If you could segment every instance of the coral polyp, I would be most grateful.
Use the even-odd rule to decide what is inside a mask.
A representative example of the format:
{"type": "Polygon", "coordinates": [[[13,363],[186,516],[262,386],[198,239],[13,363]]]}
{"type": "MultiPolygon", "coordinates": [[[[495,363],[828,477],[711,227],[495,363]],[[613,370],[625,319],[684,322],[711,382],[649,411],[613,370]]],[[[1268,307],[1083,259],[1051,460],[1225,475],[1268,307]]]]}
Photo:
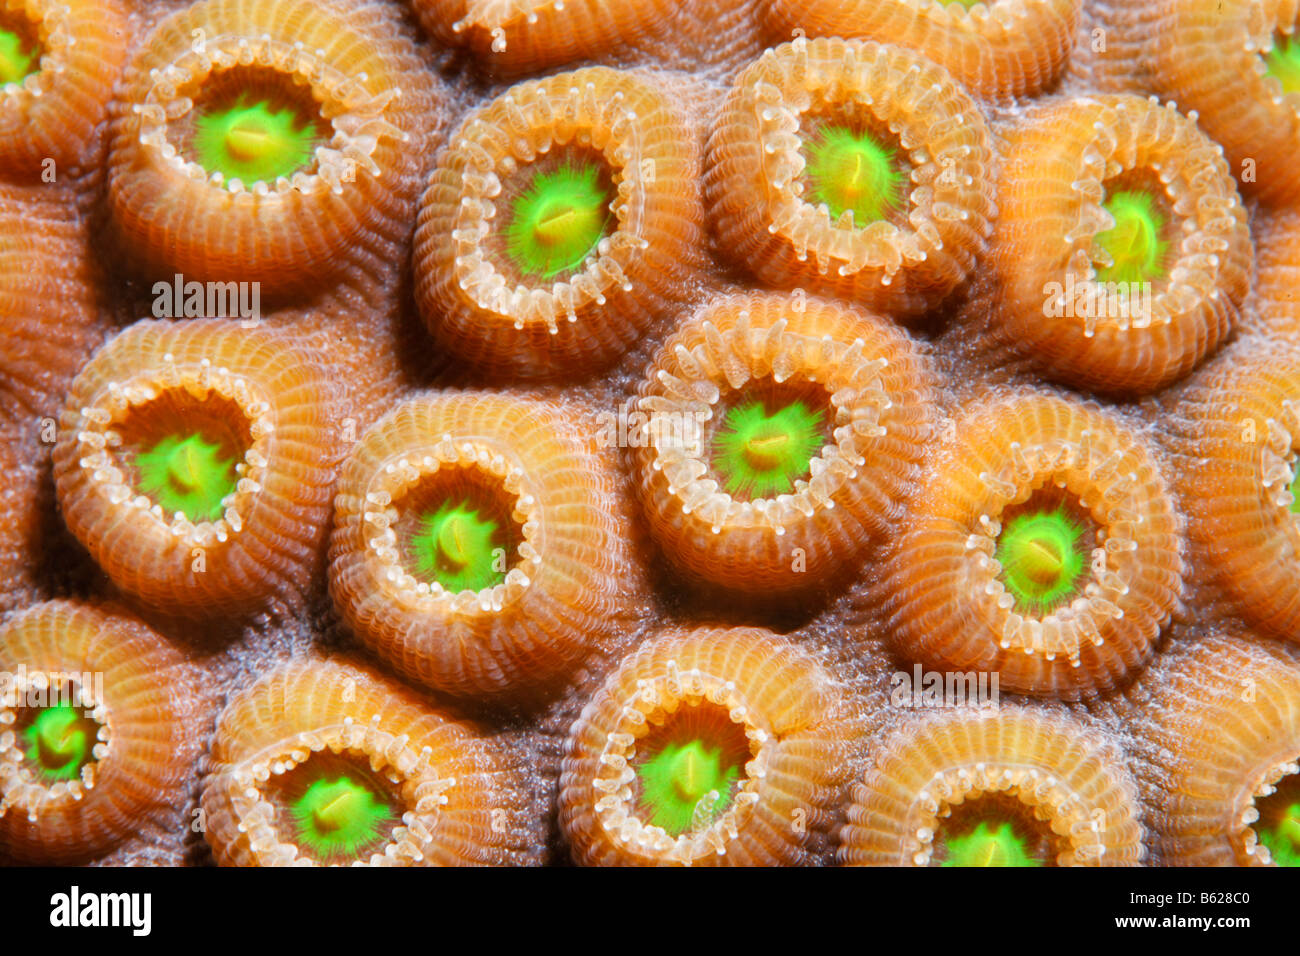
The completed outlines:
{"type": "Polygon", "coordinates": [[[911,526],[894,546],[880,590],[899,652],[945,670],[998,672],[1003,690],[1069,698],[1098,694],[1130,678],[1148,661],[1182,591],[1182,540],[1172,495],[1154,457],[1126,428],[1093,407],[1057,398],[1026,395],[977,403],[959,418],[917,489],[911,526]]]}
{"type": "Polygon", "coordinates": [[[1177,110],[1133,96],[1093,96],[1059,101],[1037,109],[1012,131],[999,186],[1000,218],[991,253],[1003,285],[1002,299],[993,317],[1046,375],[1079,387],[1122,393],[1152,391],[1182,377],[1229,336],[1249,286],[1253,256],[1246,214],[1220,150],[1177,110]]]}
{"type": "Polygon", "coordinates": [[[1067,63],[1080,18],[1083,0],[816,0],[771,0],[768,9],[768,34],[775,40],[786,40],[795,32],[812,37],[849,37],[892,43],[910,48],[950,71],[960,82],[981,97],[998,100],[1035,95],[1051,87],[1067,63]]]}
{"type": "Polygon", "coordinates": [[[33,606],[7,619],[0,629],[0,724],[8,728],[0,740],[0,850],[26,862],[56,863],[79,862],[103,854],[121,842],[162,827],[183,796],[184,780],[195,754],[196,710],[187,696],[189,678],[181,654],[141,621],[115,610],[67,601],[55,601],[33,606]]]}
{"type": "Polygon", "coordinates": [[[268,674],[232,700],[220,717],[212,751],[213,767],[204,784],[202,803],[208,823],[205,834],[219,864],[239,866],[332,865],[429,866],[518,865],[536,861],[535,839],[530,829],[526,771],[516,750],[473,724],[431,707],[411,692],[357,665],[315,661],[293,663],[268,674]]]}
{"type": "Polygon", "coordinates": [[[1138,866],[1146,854],[1137,787],[1125,766],[1123,754],[1103,734],[1071,718],[1050,716],[1022,707],[1005,705],[985,711],[943,713],[910,721],[884,739],[862,779],[854,785],[838,856],[842,864],[863,866],[1138,866]]]}
{"type": "Polygon", "coordinates": [[[842,782],[843,714],[839,692],[829,672],[811,654],[777,635],[757,628],[704,628],[659,634],[621,662],[586,706],[570,732],[561,780],[560,820],[579,862],[589,865],[791,865],[816,861],[816,831],[827,822],[836,789],[842,782]]]}
{"type": "Polygon", "coordinates": [[[1300,589],[1295,576],[1300,567],[1300,517],[1297,513],[1297,453],[1300,449],[1300,350],[1275,345],[1268,351],[1217,364],[1195,377],[1171,410],[1173,445],[1183,458],[1177,483],[1188,518],[1188,533],[1208,559],[1210,572],[1243,616],[1267,632],[1300,641],[1300,589]]]}
{"type": "Polygon", "coordinates": [[[127,29],[124,9],[116,0],[13,0],[0,7],[0,175],[33,182],[78,170],[94,160],[95,130],[107,113],[110,96],[125,58],[127,29]]]}
{"type": "Polygon", "coordinates": [[[125,259],[151,279],[179,273],[204,281],[261,283],[267,293],[315,291],[322,281],[345,272],[373,236],[404,228],[395,222],[413,193],[418,169],[409,168],[411,136],[430,119],[433,80],[420,68],[413,47],[384,20],[341,5],[294,1],[203,0],[161,21],[128,63],[113,119],[109,201],[125,259]]]}
{"type": "Polygon", "coordinates": [[[1146,799],[1152,807],[1153,846],[1158,862],[1169,865],[1220,866],[1256,866],[1287,862],[1295,853],[1287,814],[1300,789],[1300,663],[1290,650],[1235,636],[1211,635],[1203,639],[1168,663],[1161,678],[1130,702],[1131,718],[1138,736],[1138,751],[1148,762],[1142,781],[1146,799]]]}
{"type": "Polygon", "coordinates": [[[1300,196],[1300,178],[1294,170],[1294,152],[1300,140],[1300,92],[1294,36],[1300,17],[1300,6],[1293,0],[1162,0],[1148,28],[1168,38],[1168,42],[1151,44],[1150,80],[1157,91],[1198,114],[1198,123],[1223,149],[1243,191],[1280,205],[1293,205],[1300,196]]]}
{"type": "Polygon", "coordinates": [[[710,137],[706,186],[720,251],[767,285],[790,289],[799,287],[855,300],[877,311],[911,317],[937,304],[968,276],[992,228],[991,146],[984,117],[966,92],[941,68],[907,50],[860,41],[800,40],[771,49],[736,78],[710,137]]]}
{"type": "Polygon", "coordinates": [[[853,568],[856,559],[889,528],[891,515],[917,470],[922,448],[936,419],[932,371],[917,344],[882,320],[832,302],[809,297],[771,294],[723,297],[686,322],[662,348],[640,387],[638,406],[644,417],[644,434],[632,443],[640,495],[654,536],[674,566],[693,579],[748,594],[801,592],[822,587],[853,568]]]}
{"type": "Polygon", "coordinates": [[[588,437],[570,423],[572,411],[556,404],[473,392],[440,394],[402,403],[365,434],[342,469],[330,546],[330,586],[336,605],[355,634],[408,677],[459,695],[515,693],[552,685],[607,638],[630,614],[627,550],[617,526],[619,509],[613,478],[588,437]]]}
{"type": "Polygon", "coordinates": [[[106,344],[76,377],[61,416],[53,467],[64,519],[111,580],[147,605],[192,614],[217,608],[250,607],[276,596],[292,600],[304,590],[322,534],[338,453],[338,431],[329,421],[336,392],[324,378],[319,355],[265,329],[245,329],[236,321],[207,320],[178,324],[148,321],[137,323],[106,344]]]}
{"type": "Polygon", "coordinates": [[[649,323],[685,296],[700,266],[701,209],[698,183],[699,156],[695,133],[684,109],[655,76],[593,67],[515,86],[466,119],[441,157],[422,200],[414,251],[417,303],[437,342],[487,376],[527,379],[575,377],[607,366],[642,335],[649,323]]]}

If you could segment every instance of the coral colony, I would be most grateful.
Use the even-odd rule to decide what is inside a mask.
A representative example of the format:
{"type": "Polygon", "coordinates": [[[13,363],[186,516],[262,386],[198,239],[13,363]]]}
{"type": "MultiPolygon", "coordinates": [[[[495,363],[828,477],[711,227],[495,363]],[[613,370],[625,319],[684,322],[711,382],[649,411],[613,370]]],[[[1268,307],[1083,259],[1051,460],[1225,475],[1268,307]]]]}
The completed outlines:
{"type": "MultiPolygon", "coordinates": [[[[1300,66],[1294,5],[1251,0],[511,0],[29,0],[0,9],[0,665],[0,863],[184,865],[450,865],[1291,866],[1300,863],[1300,147],[1300,66]]],[[[138,902],[83,893],[70,880],[54,914],[65,925],[150,926],[138,902]]]]}

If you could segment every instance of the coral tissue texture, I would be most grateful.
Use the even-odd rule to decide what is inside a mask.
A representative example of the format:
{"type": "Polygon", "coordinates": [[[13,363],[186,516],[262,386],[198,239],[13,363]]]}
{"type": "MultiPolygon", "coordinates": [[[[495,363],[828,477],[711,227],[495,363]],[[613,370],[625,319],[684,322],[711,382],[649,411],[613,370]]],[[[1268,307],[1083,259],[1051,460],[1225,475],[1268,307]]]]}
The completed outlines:
{"type": "Polygon", "coordinates": [[[1300,1],[1263,0],[0,0],[0,863],[132,865],[1127,866],[1300,864],[1300,1]]]}

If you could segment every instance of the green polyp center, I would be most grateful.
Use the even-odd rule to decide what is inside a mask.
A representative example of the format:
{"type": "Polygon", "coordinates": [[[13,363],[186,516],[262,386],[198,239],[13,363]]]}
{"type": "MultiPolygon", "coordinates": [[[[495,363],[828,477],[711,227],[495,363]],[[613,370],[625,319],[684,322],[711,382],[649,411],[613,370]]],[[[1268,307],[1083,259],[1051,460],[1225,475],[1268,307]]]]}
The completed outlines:
{"type": "Polygon", "coordinates": [[[1285,93],[1300,92],[1300,43],[1295,42],[1292,37],[1285,36],[1277,37],[1271,51],[1264,56],[1266,67],[1266,74],[1279,80],[1285,93]]]}
{"type": "Polygon", "coordinates": [[[668,742],[657,753],[638,768],[637,774],[642,786],[644,804],[651,808],[649,822],[676,837],[702,823],[707,824],[721,814],[731,802],[733,785],[739,777],[740,767],[726,759],[723,749],[703,739],[696,738],[681,742],[668,742]]]}
{"type": "Polygon", "coordinates": [[[0,27],[0,84],[19,83],[28,76],[38,71],[41,53],[39,47],[23,36],[20,32],[0,27]]]}
{"type": "Polygon", "coordinates": [[[345,774],[332,779],[323,778],[311,784],[292,805],[291,809],[297,828],[297,837],[300,843],[320,857],[354,856],[360,848],[376,840],[383,826],[393,820],[392,810],[368,784],[345,774]]]}
{"type": "Polygon", "coordinates": [[[1031,512],[1017,515],[1007,523],[999,537],[996,556],[1003,569],[1003,580],[1020,609],[1036,612],[1050,608],[1075,590],[1076,584],[1085,567],[1085,557],[1079,543],[1083,530],[1062,508],[1053,511],[1031,512]]]}
{"type": "Polygon", "coordinates": [[[973,829],[961,834],[946,838],[947,855],[942,865],[946,867],[1028,867],[1041,866],[1042,862],[1031,854],[1026,842],[1009,822],[993,823],[982,819],[973,829]]]}
{"type": "Polygon", "coordinates": [[[1270,852],[1275,863],[1280,866],[1287,867],[1300,866],[1300,803],[1290,803],[1271,826],[1256,826],[1259,840],[1270,852]]]}
{"type": "Polygon", "coordinates": [[[1294,466],[1296,469],[1296,475],[1288,486],[1288,490],[1292,495],[1294,500],[1290,506],[1291,513],[1300,513],[1300,462],[1296,462],[1294,466]]]}
{"type": "Polygon", "coordinates": [[[823,413],[812,409],[804,401],[798,400],[773,408],[763,401],[750,401],[732,407],[727,413],[715,438],[714,464],[728,493],[752,499],[765,498],[793,491],[795,481],[809,473],[811,459],[823,443],[823,413]]]}
{"type": "Polygon", "coordinates": [[[897,165],[894,151],[883,145],[869,134],[856,132],[844,127],[822,128],[807,146],[808,159],[806,173],[811,185],[811,199],[814,204],[825,204],[833,218],[838,218],[846,211],[852,211],[855,227],[862,228],[884,218],[901,207],[903,199],[904,178],[897,165]]]}
{"type": "Polygon", "coordinates": [[[208,172],[220,172],[227,180],[238,179],[246,183],[261,181],[272,182],[281,177],[287,177],[310,164],[320,137],[315,124],[303,118],[297,109],[287,106],[275,106],[268,100],[256,100],[241,96],[231,106],[203,111],[195,120],[194,150],[198,161],[208,172]]]}
{"type": "Polygon", "coordinates": [[[95,723],[74,707],[65,705],[43,709],[23,732],[27,745],[26,757],[50,780],[73,780],[79,778],[82,767],[90,762],[96,738],[95,723]]]}
{"type": "Polygon", "coordinates": [[[1094,241],[1108,253],[1113,264],[1098,271],[1098,280],[1105,282],[1149,282],[1159,279],[1163,273],[1165,259],[1169,244],[1163,237],[1166,220],[1154,197],[1144,192],[1123,190],[1112,193],[1103,205],[1115,221],[1115,226],[1097,235],[1094,241]]]}
{"type": "Polygon", "coordinates": [[[506,232],[508,253],[516,268],[527,276],[548,279],[576,270],[595,249],[607,232],[612,217],[609,192],[601,181],[601,171],[595,163],[566,164],[556,169],[536,173],[522,194],[515,198],[506,232]]]}
{"type": "Polygon", "coordinates": [[[499,522],[483,515],[469,500],[458,503],[447,502],[422,516],[419,530],[413,542],[417,573],[430,583],[435,581],[448,591],[455,592],[466,590],[477,591],[502,583],[505,578],[504,557],[506,546],[505,536],[499,522]]]}
{"type": "Polygon", "coordinates": [[[236,490],[238,479],[235,457],[227,456],[221,444],[207,441],[201,434],[193,433],[186,435],[167,435],[136,457],[136,466],[140,474],[139,489],[170,513],[183,513],[191,522],[216,521],[223,515],[222,500],[236,490]]]}

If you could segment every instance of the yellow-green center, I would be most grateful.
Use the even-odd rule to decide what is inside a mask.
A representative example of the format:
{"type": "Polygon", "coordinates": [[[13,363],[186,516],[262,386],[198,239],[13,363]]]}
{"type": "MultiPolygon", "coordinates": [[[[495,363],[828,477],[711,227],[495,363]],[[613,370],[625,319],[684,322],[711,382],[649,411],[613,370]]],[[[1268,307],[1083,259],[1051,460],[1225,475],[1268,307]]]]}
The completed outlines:
{"type": "Polygon", "coordinates": [[[1286,868],[1300,866],[1300,803],[1293,803],[1288,806],[1271,826],[1257,826],[1256,829],[1259,840],[1270,852],[1275,863],[1286,868]]]}
{"type": "Polygon", "coordinates": [[[322,137],[316,124],[303,117],[293,108],[273,105],[270,101],[241,96],[232,106],[200,112],[195,122],[194,150],[199,163],[210,172],[220,172],[227,180],[238,179],[247,184],[259,181],[272,182],[309,166],[322,137]]]}
{"type": "Polygon", "coordinates": [[[208,441],[197,432],[187,435],[167,435],[136,457],[135,464],[139,472],[139,491],[171,513],[182,513],[192,522],[217,521],[223,514],[222,500],[235,491],[238,483],[237,460],[233,455],[228,455],[220,444],[208,441]]]}
{"type": "Polygon", "coordinates": [[[1169,244],[1163,237],[1166,218],[1155,198],[1143,191],[1121,190],[1110,195],[1103,205],[1115,221],[1115,226],[1098,234],[1093,241],[1112,259],[1112,264],[1098,270],[1098,281],[1122,283],[1139,283],[1156,281],[1163,276],[1169,244]]]}
{"type": "Polygon", "coordinates": [[[713,466],[728,493],[746,499],[761,499],[795,491],[795,481],[809,474],[811,460],[823,443],[823,412],[811,409],[804,401],[794,401],[772,409],[765,401],[756,400],[734,406],[727,413],[714,438],[713,466]]]}
{"type": "Polygon", "coordinates": [[[565,165],[553,170],[535,172],[524,192],[514,199],[506,229],[507,252],[520,274],[537,279],[549,279],[576,271],[593,252],[610,230],[614,217],[610,207],[611,195],[601,181],[601,169],[594,163],[565,165]]]}
{"type": "Polygon", "coordinates": [[[413,540],[417,574],[430,583],[436,582],[448,591],[455,592],[466,590],[477,591],[502,583],[506,575],[505,559],[507,543],[499,522],[485,515],[467,499],[461,503],[445,502],[434,511],[425,514],[421,519],[421,528],[413,540]]]}
{"type": "Polygon", "coordinates": [[[27,745],[26,757],[49,780],[73,780],[80,777],[81,769],[90,762],[97,735],[97,724],[77,708],[65,705],[42,709],[22,734],[27,745]]]}
{"type": "Polygon", "coordinates": [[[321,859],[355,856],[359,849],[377,840],[385,827],[394,823],[394,815],[390,807],[368,783],[347,775],[331,778],[323,778],[313,783],[291,806],[298,842],[321,859]]]}
{"type": "Polygon", "coordinates": [[[993,823],[983,820],[965,833],[947,837],[945,842],[947,855],[941,866],[950,867],[1040,867],[1043,863],[1031,854],[1025,840],[1017,834],[1013,826],[1008,822],[993,823]]]}
{"type": "Polygon", "coordinates": [[[903,205],[905,180],[898,167],[895,152],[866,133],[860,133],[844,127],[822,127],[806,145],[807,161],[806,172],[811,188],[809,197],[814,204],[825,204],[832,218],[837,219],[847,211],[852,211],[854,227],[861,228],[887,217],[903,205]]]}
{"type": "Polygon", "coordinates": [[[1279,80],[1285,93],[1300,92],[1300,44],[1291,37],[1285,35],[1277,38],[1271,51],[1265,55],[1266,74],[1279,80]]]}
{"type": "Polygon", "coordinates": [[[38,71],[41,53],[38,45],[32,42],[17,31],[0,28],[0,85],[22,82],[26,77],[38,71]]]}
{"type": "Polygon", "coordinates": [[[1050,511],[1028,512],[1017,515],[1008,521],[998,538],[996,556],[1002,567],[1002,579],[1021,612],[1036,614],[1049,610],[1073,593],[1087,563],[1080,542],[1083,530],[1063,508],[1050,511]]]}
{"type": "Polygon", "coordinates": [[[738,765],[727,760],[722,747],[698,738],[680,742],[671,741],[636,769],[642,789],[642,803],[651,809],[648,822],[676,836],[710,823],[726,810],[731,801],[740,770],[738,765]]]}

